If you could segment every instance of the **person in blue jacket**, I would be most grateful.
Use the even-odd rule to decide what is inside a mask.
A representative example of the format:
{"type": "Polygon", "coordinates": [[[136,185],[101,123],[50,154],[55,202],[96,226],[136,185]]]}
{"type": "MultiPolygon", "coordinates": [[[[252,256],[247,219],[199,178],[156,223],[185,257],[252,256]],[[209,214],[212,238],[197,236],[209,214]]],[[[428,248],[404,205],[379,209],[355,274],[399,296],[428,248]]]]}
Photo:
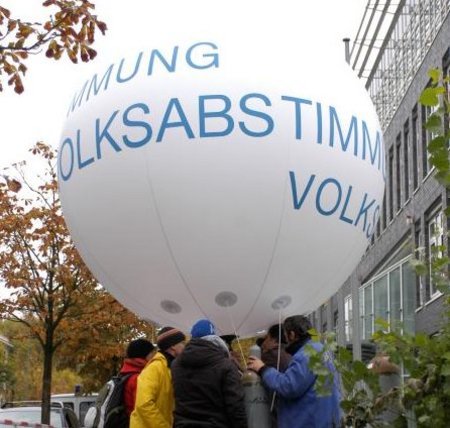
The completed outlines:
{"type": "Polygon", "coordinates": [[[283,373],[265,365],[262,361],[254,357],[249,357],[248,367],[258,373],[266,386],[278,395],[278,428],[328,428],[339,427],[341,420],[340,397],[340,378],[334,366],[332,356],[324,353],[323,362],[333,375],[333,383],[330,387],[330,394],[325,396],[319,396],[313,388],[317,377],[309,368],[309,358],[305,350],[306,345],[312,346],[319,353],[323,348],[323,344],[311,340],[310,331],[312,327],[308,319],[300,315],[287,317],[283,325],[288,343],[286,351],[291,354],[292,358],[285,372],[283,373]]]}

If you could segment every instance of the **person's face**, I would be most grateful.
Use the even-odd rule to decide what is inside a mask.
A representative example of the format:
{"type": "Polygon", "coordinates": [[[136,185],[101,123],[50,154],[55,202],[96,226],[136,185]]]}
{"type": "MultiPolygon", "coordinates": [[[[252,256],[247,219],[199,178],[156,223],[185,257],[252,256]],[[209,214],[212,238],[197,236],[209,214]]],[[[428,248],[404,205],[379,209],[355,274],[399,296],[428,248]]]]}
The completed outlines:
{"type": "Polygon", "coordinates": [[[155,349],[153,350],[147,355],[145,359],[148,361],[150,361],[156,353],[158,351],[155,349]]]}
{"type": "Polygon", "coordinates": [[[275,339],[268,334],[265,338],[261,345],[261,347],[263,351],[267,351],[271,349],[277,345],[277,343],[276,339],[275,339]]]}
{"type": "Polygon", "coordinates": [[[295,332],[291,331],[286,331],[285,329],[285,336],[288,344],[290,344],[296,341],[296,336],[295,332]]]}
{"type": "Polygon", "coordinates": [[[169,348],[171,354],[175,357],[181,354],[183,351],[185,347],[185,343],[183,342],[181,342],[169,348]]]}

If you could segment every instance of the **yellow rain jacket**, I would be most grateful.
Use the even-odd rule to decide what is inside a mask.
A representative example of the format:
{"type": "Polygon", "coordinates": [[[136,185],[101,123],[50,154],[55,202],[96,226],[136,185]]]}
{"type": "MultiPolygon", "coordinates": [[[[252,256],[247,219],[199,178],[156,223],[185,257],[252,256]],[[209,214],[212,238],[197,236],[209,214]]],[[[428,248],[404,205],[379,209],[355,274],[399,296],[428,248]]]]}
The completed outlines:
{"type": "Polygon", "coordinates": [[[166,357],[158,351],[153,358],[148,363],[138,377],[135,407],[130,418],[130,428],[172,428],[173,423],[174,397],[171,374],[166,357]]]}

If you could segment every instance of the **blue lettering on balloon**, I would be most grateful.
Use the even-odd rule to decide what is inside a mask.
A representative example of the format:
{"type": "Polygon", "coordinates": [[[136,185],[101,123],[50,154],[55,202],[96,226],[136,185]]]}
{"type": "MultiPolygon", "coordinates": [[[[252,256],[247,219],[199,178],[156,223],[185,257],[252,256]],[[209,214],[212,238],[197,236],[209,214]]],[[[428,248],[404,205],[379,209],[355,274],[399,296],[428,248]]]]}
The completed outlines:
{"type": "Polygon", "coordinates": [[[364,214],[364,222],[363,231],[367,230],[366,229],[367,223],[367,216],[369,208],[376,202],[374,198],[366,207],[366,203],[368,195],[366,192],[358,214],[355,221],[354,226],[357,226],[362,215],[363,216],[364,214]]]}
{"type": "Polygon", "coordinates": [[[105,127],[100,131],[100,119],[96,119],[95,126],[95,134],[96,138],[95,139],[96,143],[97,159],[101,159],[102,157],[100,146],[101,142],[105,139],[110,143],[111,147],[113,147],[116,152],[120,152],[122,149],[114,139],[109,132],[109,128],[120,110],[116,110],[110,117],[105,127]]]}
{"type": "Polygon", "coordinates": [[[332,178],[326,178],[320,185],[317,192],[316,197],[316,208],[319,213],[325,216],[330,216],[336,211],[340,204],[342,196],[342,188],[340,184],[336,179],[332,178]],[[337,196],[335,204],[331,209],[325,210],[322,206],[321,201],[321,197],[322,193],[325,187],[330,184],[335,184],[337,191],[337,196]]]}
{"type": "MultiPolygon", "coordinates": [[[[382,153],[381,144],[381,140],[379,132],[377,130],[376,135],[375,147],[372,151],[372,144],[366,123],[363,119],[362,123],[363,133],[363,146],[362,159],[365,160],[367,155],[366,154],[367,150],[369,153],[370,159],[372,166],[377,160],[377,167],[380,171],[381,167],[381,151],[382,153]]],[[[383,173],[384,176],[384,170],[383,173]]]]}
{"type": "Polygon", "coordinates": [[[302,137],[302,126],[301,105],[303,104],[312,105],[312,101],[305,99],[294,97],[286,96],[282,96],[281,99],[286,101],[290,101],[294,102],[295,106],[295,138],[300,140],[302,137]]]}
{"type": "Polygon", "coordinates": [[[80,135],[81,133],[79,129],[77,131],[77,139],[76,141],[77,151],[78,169],[81,169],[85,167],[94,162],[94,157],[89,158],[84,161],[81,158],[81,146],[80,135]]]}
{"type": "MultiPolygon", "coordinates": [[[[361,218],[364,218],[364,223],[362,229],[366,236],[370,237],[373,228],[377,221],[377,217],[380,209],[378,204],[373,215],[373,220],[372,224],[367,224],[367,217],[371,209],[375,202],[375,198],[368,203],[368,194],[364,193],[363,199],[360,205],[359,211],[356,220],[354,221],[346,215],[347,208],[350,202],[353,190],[353,186],[349,185],[346,194],[344,203],[342,205],[344,191],[341,183],[336,178],[328,177],[321,182],[315,194],[315,207],[317,212],[324,216],[331,216],[340,208],[339,220],[348,224],[352,224],[356,227],[360,222],[361,218]],[[324,206],[324,192],[331,186],[336,189],[336,194],[335,199],[328,197],[326,200],[330,206],[324,206]]],[[[316,178],[315,174],[310,175],[304,190],[300,192],[297,187],[296,175],[294,171],[289,171],[290,182],[291,186],[293,205],[294,210],[299,210],[304,205],[305,201],[310,193],[316,178]]]]}
{"type": "Polygon", "coordinates": [[[134,68],[132,74],[126,77],[121,77],[123,67],[125,60],[126,59],[122,59],[120,63],[118,71],[116,77],[116,81],[119,83],[123,83],[130,80],[135,77],[138,71],[141,61],[144,52],[140,52],[136,60],[134,68]]]}
{"type": "Polygon", "coordinates": [[[322,144],[322,114],[321,103],[317,102],[316,105],[317,126],[317,144],[322,144]]]}
{"type": "Polygon", "coordinates": [[[59,155],[59,171],[61,176],[64,181],[67,181],[71,176],[73,171],[74,163],[74,150],[72,141],[70,138],[66,138],[62,143],[59,155]],[[70,149],[70,158],[69,165],[70,163],[69,171],[65,174],[62,163],[62,159],[65,151],[66,146],[70,149]]]}
{"type": "Polygon", "coordinates": [[[346,198],[344,204],[344,205],[339,218],[343,221],[348,223],[351,224],[353,223],[353,220],[347,217],[346,216],[346,212],[348,204],[350,200],[351,195],[353,188],[354,187],[350,185],[348,189],[346,198]]]}
{"type": "Polygon", "coordinates": [[[380,212],[380,207],[381,206],[377,205],[374,211],[373,215],[373,219],[371,225],[370,223],[367,229],[366,236],[368,238],[369,238],[373,235],[374,231],[374,227],[376,224],[378,220],[379,210],[380,212]],[[372,229],[373,227],[373,231],[372,229]]]}
{"type": "Polygon", "coordinates": [[[97,74],[94,75],[90,83],[89,88],[86,99],[86,101],[88,101],[90,97],[92,89],[94,90],[94,96],[96,96],[100,90],[103,84],[104,84],[104,90],[105,92],[108,88],[109,82],[114,65],[115,64],[111,64],[108,68],[102,78],[98,86],[97,83],[97,74]]]}
{"type": "Polygon", "coordinates": [[[293,201],[293,205],[294,209],[298,210],[302,207],[303,203],[307,196],[315,179],[315,174],[311,175],[306,186],[304,191],[300,197],[299,199],[299,197],[297,189],[295,172],[291,171],[289,171],[293,201]]]}
{"type": "Polygon", "coordinates": [[[153,69],[154,65],[155,57],[159,58],[160,61],[165,67],[168,72],[173,72],[176,70],[176,66],[179,46],[176,46],[173,48],[171,62],[170,64],[159,51],[160,50],[155,49],[151,51],[149,63],[147,75],[152,75],[153,73],[153,69]]]}
{"type": "Polygon", "coordinates": [[[80,107],[85,91],[89,82],[89,81],[90,80],[86,81],[82,88],[82,89],[78,95],[76,92],[73,98],[71,106],[70,104],[66,116],[67,116],[72,112],[74,111],[78,103],[78,107],[80,107]]]}
{"type": "Polygon", "coordinates": [[[353,130],[354,138],[353,137],[354,144],[354,148],[353,152],[355,156],[357,156],[358,150],[357,124],[356,118],[352,115],[351,123],[344,143],[344,138],[338,116],[334,107],[330,106],[329,108],[330,118],[330,141],[329,143],[330,147],[333,147],[335,138],[334,134],[335,124],[336,124],[339,134],[342,151],[346,153],[350,140],[353,130]]]}
{"type": "Polygon", "coordinates": [[[195,63],[193,60],[193,54],[194,50],[196,50],[200,47],[209,47],[213,49],[213,50],[217,50],[218,48],[215,44],[208,42],[200,42],[195,44],[188,49],[186,53],[186,61],[188,65],[195,69],[205,69],[213,67],[218,68],[219,66],[219,56],[217,52],[204,54],[203,53],[202,57],[207,59],[212,58],[203,64],[195,63]]]}
{"type": "Polygon", "coordinates": [[[134,120],[130,119],[129,115],[136,110],[140,110],[145,114],[150,114],[150,109],[146,104],[142,103],[137,103],[130,106],[124,111],[123,116],[123,123],[125,126],[133,128],[138,127],[143,128],[145,133],[142,139],[138,140],[130,140],[127,135],[123,135],[123,141],[126,146],[132,148],[137,148],[142,146],[146,144],[150,141],[152,134],[152,129],[149,123],[144,121],[134,120]]]}
{"type": "Polygon", "coordinates": [[[190,126],[186,116],[182,108],[178,98],[171,98],[165,112],[157,137],[157,142],[161,142],[164,136],[165,130],[169,128],[183,127],[189,139],[194,139],[194,134],[190,126]],[[176,112],[180,120],[172,122],[169,121],[173,108],[176,112]]]}
{"type": "Polygon", "coordinates": [[[244,122],[242,121],[239,122],[239,126],[243,133],[252,137],[261,137],[269,135],[273,130],[274,126],[274,122],[271,116],[263,112],[252,109],[247,106],[247,101],[254,99],[259,99],[263,101],[266,106],[271,106],[270,99],[264,95],[256,93],[250,93],[241,98],[240,103],[240,107],[243,113],[245,113],[251,116],[257,117],[265,121],[267,125],[265,130],[259,132],[248,129],[244,122]]]}
{"type": "MultiPolygon", "coordinates": [[[[228,113],[231,108],[231,100],[227,97],[223,95],[206,95],[204,96],[199,96],[199,134],[200,138],[217,137],[222,137],[230,134],[234,128],[234,122],[232,117],[228,113]],[[226,125],[221,131],[206,131],[206,119],[216,119],[220,119],[226,123],[226,125]],[[213,101],[216,105],[217,101],[223,102],[223,109],[212,111],[206,110],[206,101],[213,101]]],[[[217,123],[217,120],[214,122],[217,123]]]]}

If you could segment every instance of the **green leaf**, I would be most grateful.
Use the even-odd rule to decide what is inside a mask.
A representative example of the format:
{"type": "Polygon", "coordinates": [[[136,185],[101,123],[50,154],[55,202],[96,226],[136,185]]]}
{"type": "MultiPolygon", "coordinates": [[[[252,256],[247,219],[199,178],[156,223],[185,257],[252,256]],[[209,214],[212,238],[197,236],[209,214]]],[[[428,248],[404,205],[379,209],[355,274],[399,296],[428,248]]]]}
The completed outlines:
{"type": "Polygon", "coordinates": [[[428,74],[431,79],[433,83],[438,83],[440,79],[441,75],[441,71],[438,69],[430,69],[428,72],[428,74]]]}
{"type": "Polygon", "coordinates": [[[442,366],[441,375],[446,376],[450,376],[450,364],[446,364],[442,366]]]}
{"type": "Polygon", "coordinates": [[[425,127],[428,130],[432,132],[440,132],[442,129],[442,121],[441,117],[437,114],[432,114],[428,119],[426,122],[425,127]]]}
{"type": "Polygon", "coordinates": [[[375,319],[375,327],[381,330],[388,331],[390,326],[388,321],[382,318],[379,318],[375,319]]]}
{"type": "Polygon", "coordinates": [[[446,139],[442,136],[437,136],[437,137],[430,141],[428,145],[428,150],[432,152],[438,150],[442,148],[444,149],[443,153],[445,153],[448,155],[446,148],[447,144],[446,143],[446,139]]]}
{"type": "Polygon", "coordinates": [[[439,100],[438,96],[446,91],[443,87],[427,87],[429,88],[425,88],[420,97],[419,100],[420,103],[425,106],[435,106],[439,105],[439,100]]]}
{"type": "Polygon", "coordinates": [[[429,422],[431,419],[432,418],[428,415],[422,415],[418,418],[418,422],[421,424],[424,424],[429,422]]]}
{"type": "Polygon", "coordinates": [[[427,346],[428,342],[428,336],[422,333],[418,333],[415,337],[415,344],[420,347],[424,347],[427,346]]]}
{"type": "Polygon", "coordinates": [[[356,360],[353,364],[353,369],[356,376],[357,374],[358,378],[364,378],[368,371],[368,369],[364,363],[362,361],[356,360]]]}

